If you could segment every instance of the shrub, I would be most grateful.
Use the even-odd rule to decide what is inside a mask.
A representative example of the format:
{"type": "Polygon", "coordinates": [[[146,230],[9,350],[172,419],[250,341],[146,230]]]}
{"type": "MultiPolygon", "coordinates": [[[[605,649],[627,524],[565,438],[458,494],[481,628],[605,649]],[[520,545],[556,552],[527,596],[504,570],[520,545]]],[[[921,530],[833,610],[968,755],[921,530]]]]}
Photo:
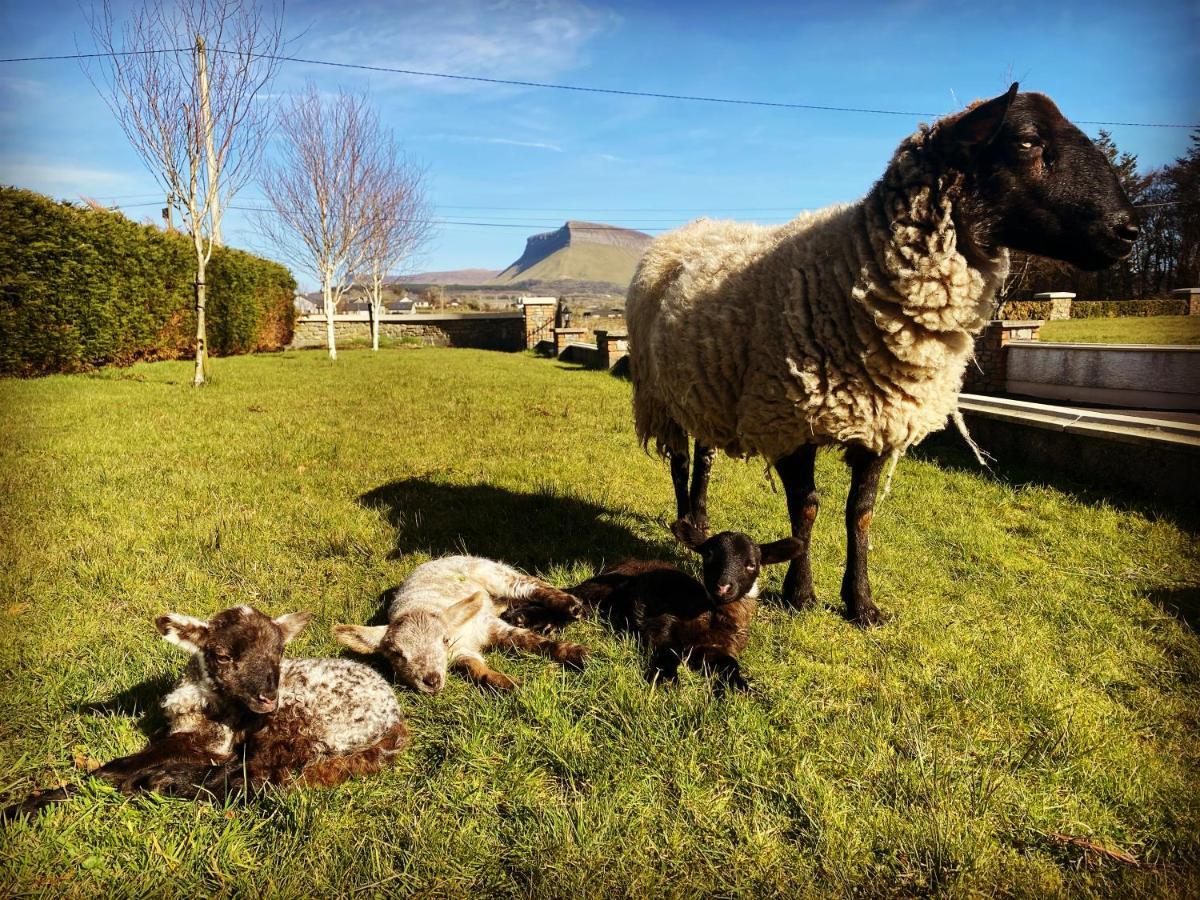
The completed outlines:
{"type": "MultiPolygon", "coordinates": [[[[85,370],[107,364],[127,365],[138,360],[176,358],[191,353],[195,333],[193,252],[188,238],[132,222],[119,213],[58,203],[31,191],[0,187],[0,374],[34,375],[85,370]]],[[[285,267],[237,250],[219,248],[208,266],[208,333],[211,352],[222,355],[283,347],[290,341],[294,317],[292,302],[295,282],[285,267]]]]}
{"type": "Polygon", "coordinates": [[[1124,316],[1144,317],[1149,316],[1171,316],[1187,314],[1187,301],[1178,299],[1149,299],[1151,300],[1091,301],[1073,301],[1071,311],[1071,318],[1112,318],[1124,316]]]}
{"type": "Polygon", "coordinates": [[[998,318],[1006,320],[1049,320],[1051,311],[1051,301],[1008,301],[1001,306],[998,318]]]}

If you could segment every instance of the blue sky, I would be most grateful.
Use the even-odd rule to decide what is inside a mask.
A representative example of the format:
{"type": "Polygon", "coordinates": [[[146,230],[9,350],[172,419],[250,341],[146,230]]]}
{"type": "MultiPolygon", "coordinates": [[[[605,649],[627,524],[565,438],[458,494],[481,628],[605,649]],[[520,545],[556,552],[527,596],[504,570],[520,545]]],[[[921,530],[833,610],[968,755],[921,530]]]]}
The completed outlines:
{"type": "MultiPolygon", "coordinates": [[[[951,4],[921,0],[889,3],[624,2],[424,0],[410,3],[289,2],[285,26],[295,55],[335,61],[609,88],[946,113],[977,97],[995,95],[1016,77],[1025,89],[1046,92],[1071,119],[1191,123],[1200,119],[1200,2],[1120,2],[951,4]]],[[[876,178],[897,142],[927,118],[746,107],[508,87],[288,64],[272,90],[275,96],[292,92],[310,77],[323,89],[368,89],[384,121],[428,168],[431,199],[441,219],[515,226],[443,225],[418,268],[504,267],[521,253],[526,235],[575,217],[658,231],[703,214],[778,223],[799,210],[858,198],[876,178]]],[[[158,215],[158,189],[75,61],[0,64],[0,180],[68,199],[87,194],[139,218],[158,215]]],[[[0,57],[65,53],[92,45],[76,0],[4,0],[0,13],[0,57]]],[[[1113,126],[1115,140],[1147,167],[1164,164],[1186,150],[1188,130],[1113,126]]],[[[249,218],[232,211],[224,227],[229,244],[267,251],[249,218]]],[[[254,206],[259,194],[251,184],[238,202],[254,206]]]]}

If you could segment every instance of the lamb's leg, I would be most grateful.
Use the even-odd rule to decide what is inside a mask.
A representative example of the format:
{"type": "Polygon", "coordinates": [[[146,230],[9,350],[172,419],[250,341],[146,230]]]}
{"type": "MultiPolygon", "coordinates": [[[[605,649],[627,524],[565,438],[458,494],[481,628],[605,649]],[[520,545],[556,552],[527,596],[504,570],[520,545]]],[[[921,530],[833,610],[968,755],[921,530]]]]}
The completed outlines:
{"type": "Polygon", "coordinates": [[[686,444],[686,440],[683,451],[668,451],[669,461],[677,508],[677,518],[682,518],[688,515],[690,511],[690,502],[688,488],[688,476],[689,464],[686,444]]]}
{"type": "Polygon", "coordinates": [[[521,598],[504,598],[508,605],[500,617],[513,626],[546,630],[556,627],[562,627],[582,617],[585,611],[584,604],[577,598],[550,585],[537,581],[530,592],[521,598]]]}
{"type": "Polygon", "coordinates": [[[738,691],[749,691],[749,685],[742,675],[737,659],[728,653],[716,647],[701,647],[694,650],[687,660],[692,668],[715,676],[723,688],[731,688],[738,691]]]}
{"type": "Polygon", "coordinates": [[[584,668],[589,652],[581,645],[565,641],[555,640],[526,629],[514,627],[498,619],[492,627],[491,642],[493,646],[523,650],[544,655],[567,667],[580,670],[584,668]]]}
{"type": "Polygon", "coordinates": [[[707,512],[707,497],[710,474],[717,450],[704,446],[698,440],[695,444],[694,457],[690,494],[690,513],[693,523],[707,534],[709,527],[707,512]]]}
{"type": "Polygon", "coordinates": [[[674,683],[678,678],[678,670],[682,660],[682,649],[676,642],[669,642],[655,647],[648,664],[646,676],[651,683],[661,682],[665,684],[674,683]]]}
{"type": "Polygon", "coordinates": [[[302,782],[309,785],[332,786],[339,784],[352,777],[374,774],[393,763],[407,742],[408,732],[404,722],[399,722],[372,745],[356,752],[323,760],[305,768],[301,777],[302,782]]]}
{"type": "Polygon", "coordinates": [[[818,512],[819,504],[815,483],[815,471],[816,445],[806,445],[775,462],[775,466],[784,487],[793,536],[803,543],[803,553],[790,563],[783,585],[783,604],[799,609],[812,607],[816,603],[810,559],[810,541],[814,522],[818,512]]]}
{"type": "Polygon", "coordinates": [[[846,507],[847,561],[841,592],[848,618],[861,626],[875,625],[882,621],[881,613],[872,600],[868,574],[868,558],[869,532],[879,480],[886,457],[852,445],[846,452],[846,460],[851,469],[851,485],[846,507]]]}
{"type": "Polygon", "coordinates": [[[452,665],[454,669],[479,686],[499,691],[511,691],[516,689],[517,683],[514,679],[490,668],[482,658],[471,656],[458,658],[452,665]]]}

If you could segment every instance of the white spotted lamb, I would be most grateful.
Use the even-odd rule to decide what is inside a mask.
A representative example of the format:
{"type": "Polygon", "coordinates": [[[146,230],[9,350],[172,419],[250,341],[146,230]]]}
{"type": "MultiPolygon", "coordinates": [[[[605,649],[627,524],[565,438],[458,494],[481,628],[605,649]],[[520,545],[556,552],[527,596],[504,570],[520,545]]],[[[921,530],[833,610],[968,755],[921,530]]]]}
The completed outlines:
{"type": "MultiPolygon", "coordinates": [[[[168,728],[137,753],[109,762],[92,773],[126,793],[149,790],[176,797],[249,795],[268,784],[335,785],[353,776],[373,773],[392,763],[408,741],[404,716],[387,681],[367,666],[346,659],[283,659],[283,647],[308,623],[311,613],[289,614],[273,619],[247,605],[222,611],[207,622],[175,613],[161,616],[155,622],[164,639],[193,654],[180,681],[162,703],[168,728]]],[[[0,814],[3,820],[70,798],[79,788],[71,786],[34,794],[0,814]]]]}
{"type": "Polygon", "coordinates": [[[864,626],[880,620],[867,579],[867,536],[881,467],[954,416],[964,371],[1008,265],[1008,247],[1049,256],[1095,270],[1127,256],[1138,233],[1132,208],[1106,158],[1044,95],[1018,92],[1015,83],[1006,94],[924,127],[902,142],[881,179],[860,202],[807,213],[777,228],[702,219],[658,238],[646,250],[629,289],[627,304],[635,426],[639,439],[670,459],[678,514],[707,529],[706,487],[716,449],[735,456],[761,455],[775,466],[785,487],[793,534],[807,545],[785,578],[784,601],[799,608],[815,601],[807,546],[818,505],[813,475],[817,447],[842,445],[853,474],[846,514],[848,553],[842,593],[849,617],[864,626]],[[688,486],[688,436],[695,438],[695,468],[688,486]]]}
{"type": "Polygon", "coordinates": [[[435,693],[443,687],[447,668],[455,669],[477,684],[504,692],[516,688],[515,680],[489,667],[482,652],[490,647],[507,647],[541,653],[568,667],[582,669],[588,654],[583,646],[547,637],[520,626],[527,621],[543,624],[564,624],[583,615],[584,607],[577,598],[502,563],[474,556],[449,556],[419,565],[401,585],[390,592],[387,626],[337,625],[334,634],[341,643],[358,653],[383,653],[403,682],[418,692],[435,693]]]}

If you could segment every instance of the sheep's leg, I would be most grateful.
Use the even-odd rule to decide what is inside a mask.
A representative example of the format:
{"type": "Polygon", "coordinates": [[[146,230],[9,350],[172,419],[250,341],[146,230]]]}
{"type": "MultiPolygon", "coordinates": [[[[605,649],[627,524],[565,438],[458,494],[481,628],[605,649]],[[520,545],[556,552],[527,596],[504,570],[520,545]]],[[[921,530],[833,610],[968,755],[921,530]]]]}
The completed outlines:
{"type": "Polygon", "coordinates": [[[883,617],[872,600],[868,574],[869,532],[879,479],[887,456],[868,451],[860,447],[850,446],[846,452],[846,460],[851,469],[851,485],[846,507],[845,519],[847,532],[847,561],[841,592],[848,618],[861,626],[879,625],[883,617]]]}
{"type": "Polygon", "coordinates": [[[687,662],[693,669],[715,676],[722,687],[726,687],[741,691],[749,691],[749,686],[742,674],[737,659],[725,651],[715,647],[703,647],[694,649],[687,662]]]}
{"type": "Polygon", "coordinates": [[[387,731],[382,737],[371,746],[349,754],[326,759],[308,766],[303,770],[301,781],[306,785],[331,786],[339,784],[352,777],[374,774],[382,770],[385,766],[393,764],[407,742],[408,732],[404,723],[400,722],[387,731]]]}
{"type": "Polygon", "coordinates": [[[689,461],[685,441],[685,447],[682,452],[668,451],[669,461],[677,508],[677,518],[684,518],[690,511],[690,502],[688,490],[689,461]]]}
{"type": "Polygon", "coordinates": [[[705,533],[709,530],[707,511],[707,497],[709,480],[713,463],[716,455],[716,450],[705,446],[695,441],[694,460],[689,500],[690,512],[693,523],[705,533]]]}
{"type": "Polygon", "coordinates": [[[544,655],[568,668],[583,669],[589,652],[581,645],[565,641],[555,640],[523,628],[517,628],[497,620],[492,629],[491,642],[493,646],[523,650],[544,655]]]}
{"type": "Polygon", "coordinates": [[[789,564],[783,587],[783,604],[799,609],[812,607],[816,603],[810,559],[810,541],[814,522],[818,512],[819,502],[815,484],[815,471],[816,445],[806,445],[775,462],[775,466],[784,487],[793,536],[803,543],[803,553],[789,564]]]}
{"type": "Polygon", "coordinates": [[[473,656],[458,658],[452,665],[454,669],[479,686],[499,691],[511,691],[516,689],[517,683],[514,679],[490,668],[482,658],[473,656]]]}
{"type": "Polygon", "coordinates": [[[682,648],[675,642],[670,642],[656,647],[651,656],[647,669],[646,678],[651,682],[673,683],[677,680],[679,667],[682,662],[682,648]]]}

